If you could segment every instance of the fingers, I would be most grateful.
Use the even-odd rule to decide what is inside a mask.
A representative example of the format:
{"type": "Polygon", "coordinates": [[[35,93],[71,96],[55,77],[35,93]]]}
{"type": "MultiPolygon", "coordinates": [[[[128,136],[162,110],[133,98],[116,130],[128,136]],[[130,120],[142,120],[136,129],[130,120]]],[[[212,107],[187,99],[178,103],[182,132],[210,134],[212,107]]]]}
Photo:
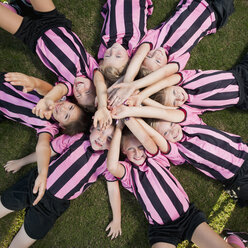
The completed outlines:
{"type": "Polygon", "coordinates": [[[5,171],[9,173],[10,172],[14,173],[13,174],[17,172],[21,167],[19,165],[16,160],[10,160],[12,161],[8,161],[6,165],[4,165],[4,167],[5,171]]]}
{"type": "Polygon", "coordinates": [[[42,183],[38,183],[36,182],[33,189],[33,193],[36,194],[37,194],[38,191],[38,195],[33,203],[33,205],[36,205],[42,198],[45,192],[45,185],[42,183]]]}
{"type": "Polygon", "coordinates": [[[111,241],[112,240],[116,238],[120,235],[122,234],[120,229],[116,230],[112,228],[111,227],[110,225],[109,229],[110,227],[109,235],[108,233],[107,237],[111,237],[111,241]]]}
{"type": "Polygon", "coordinates": [[[43,110],[39,109],[38,107],[34,107],[32,110],[32,113],[41,118],[44,118],[44,114],[43,110]]]}

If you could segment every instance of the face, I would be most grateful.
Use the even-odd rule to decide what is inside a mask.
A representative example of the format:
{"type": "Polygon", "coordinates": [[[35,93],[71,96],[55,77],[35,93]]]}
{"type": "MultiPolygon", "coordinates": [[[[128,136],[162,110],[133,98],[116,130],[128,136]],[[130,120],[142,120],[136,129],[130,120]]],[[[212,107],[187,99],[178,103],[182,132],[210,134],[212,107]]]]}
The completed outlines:
{"type": "Polygon", "coordinates": [[[90,134],[90,142],[93,149],[93,150],[97,151],[109,149],[110,144],[113,136],[114,131],[114,127],[112,125],[105,129],[106,130],[101,130],[97,128],[91,127],[90,134]]]}
{"type": "Polygon", "coordinates": [[[154,127],[165,139],[173,143],[180,141],[182,139],[183,135],[181,126],[179,124],[170,122],[160,121],[161,122],[157,122],[154,127]]]}
{"type": "Polygon", "coordinates": [[[129,60],[129,58],[127,52],[123,46],[118,43],[114,43],[111,47],[107,49],[104,55],[103,64],[106,68],[106,66],[111,66],[116,68],[118,68],[116,69],[125,67],[129,60]]]}
{"type": "Polygon", "coordinates": [[[94,106],[95,99],[96,95],[95,88],[92,81],[90,79],[83,77],[77,77],[75,80],[73,89],[73,93],[78,103],[82,106],[94,106]]]}
{"type": "Polygon", "coordinates": [[[167,106],[178,107],[183,105],[188,99],[188,95],[184,89],[182,87],[178,86],[173,86],[166,88],[164,91],[165,96],[165,100],[164,105],[167,106]]]}
{"type": "Polygon", "coordinates": [[[145,67],[149,70],[151,71],[155,71],[162,67],[163,66],[167,64],[167,56],[165,52],[165,49],[161,47],[158,48],[154,50],[151,50],[147,55],[142,64],[145,67]]]}
{"type": "Polygon", "coordinates": [[[143,146],[136,138],[132,136],[129,136],[125,138],[123,143],[122,152],[127,156],[128,160],[132,162],[137,165],[141,165],[144,163],[147,156],[146,157],[145,151],[143,146]]]}
{"type": "Polygon", "coordinates": [[[67,125],[72,122],[78,119],[82,111],[78,106],[68,101],[63,101],[59,102],[56,102],[53,111],[53,115],[54,119],[58,121],[60,126],[62,127],[67,125]]]}

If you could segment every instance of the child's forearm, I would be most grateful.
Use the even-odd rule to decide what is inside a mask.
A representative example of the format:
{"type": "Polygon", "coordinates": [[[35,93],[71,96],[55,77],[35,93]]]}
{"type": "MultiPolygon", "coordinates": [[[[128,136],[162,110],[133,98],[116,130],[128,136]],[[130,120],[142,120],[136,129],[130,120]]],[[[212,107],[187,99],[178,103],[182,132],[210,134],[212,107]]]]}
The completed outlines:
{"type": "Polygon", "coordinates": [[[97,70],[97,71],[94,72],[94,83],[96,90],[96,94],[98,102],[98,109],[105,107],[107,107],[107,87],[103,76],[101,72],[97,70]]]}
{"type": "Polygon", "coordinates": [[[140,119],[137,119],[137,120],[140,124],[150,136],[154,141],[159,148],[163,153],[167,153],[169,148],[167,140],[161,135],[153,128],[147,124],[144,120],[140,119]]]}
{"type": "Polygon", "coordinates": [[[135,117],[152,118],[159,119],[170,122],[180,122],[184,120],[185,116],[184,112],[180,110],[176,109],[177,110],[171,109],[165,109],[147,106],[143,106],[141,107],[129,107],[127,113],[125,114],[129,114],[126,117],[130,116],[135,117]]]}
{"type": "Polygon", "coordinates": [[[32,80],[33,81],[35,85],[35,89],[39,94],[44,96],[50,91],[53,89],[53,86],[47,82],[41,79],[34,77],[30,76],[30,80],[32,80]]]}
{"type": "Polygon", "coordinates": [[[121,223],[121,199],[120,194],[119,185],[118,181],[114,181],[116,182],[108,182],[107,184],[109,199],[112,211],[113,219],[114,222],[121,223]]]}
{"type": "Polygon", "coordinates": [[[60,83],[55,86],[46,94],[44,98],[46,98],[52,100],[53,102],[57,102],[59,100],[68,93],[68,89],[64,84],[60,83]]]}
{"type": "Polygon", "coordinates": [[[112,139],[108,153],[107,158],[107,167],[110,173],[114,176],[120,178],[122,178],[124,174],[124,170],[123,166],[119,164],[120,146],[121,141],[122,131],[120,128],[116,127],[115,132],[112,139]]]}
{"type": "Polygon", "coordinates": [[[154,100],[151,99],[151,98],[147,98],[142,101],[142,102],[144,105],[158,108],[167,109],[179,109],[176,107],[172,107],[163,105],[154,100]]]}
{"type": "Polygon", "coordinates": [[[135,136],[149,153],[154,154],[157,152],[157,146],[153,140],[150,136],[142,126],[137,120],[136,118],[132,118],[132,117],[125,121],[126,126],[129,128],[129,129],[135,136]]]}
{"type": "Polygon", "coordinates": [[[42,133],[39,135],[39,139],[38,142],[36,146],[36,157],[37,161],[38,171],[39,174],[45,176],[43,177],[47,177],[47,175],[50,159],[51,155],[51,151],[50,144],[51,135],[47,133],[42,133]]]}
{"type": "Polygon", "coordinates": [[[124,78],[123,82],[132,82],[137,75],[141,66],[142,63],[146,56],[150,50],[150,44],[146,43],[144,43],[139,47],[131,60],[129,64],[125,75],[124,78]]]}
{"type": "Polygon", "coordinates": [[[146,88],[138,94],[140,94],[143,100],[144,99],[145,99],[156,93],[161,90],[167,87],[175,85],[179,83],[181,79],[181,76],[178,74],[174,74],[153,84],[146,88]]]}

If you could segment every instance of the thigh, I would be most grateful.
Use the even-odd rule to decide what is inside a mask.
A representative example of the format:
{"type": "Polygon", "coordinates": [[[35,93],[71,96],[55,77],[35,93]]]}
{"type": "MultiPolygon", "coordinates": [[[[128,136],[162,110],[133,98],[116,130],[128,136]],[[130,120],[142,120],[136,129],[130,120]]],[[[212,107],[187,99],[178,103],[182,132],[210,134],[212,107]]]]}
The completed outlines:
{"type": "Polygon", "coordinates": [[[218,234],[214,232],[206,222],[202,223],[195,229],[195,230],[192,237],[192,241],[198,246],[202,248],[210,248],[208,247],[215,248],[230,248],[231,246],[221,238],[218,234]]]}
{"type": "Polygon", "coordinates": [[[161,242],[157,242],[159,243],[155,243],[152,247],[153,248],[175,248],[176,246],[172,244],[161,242]]]}

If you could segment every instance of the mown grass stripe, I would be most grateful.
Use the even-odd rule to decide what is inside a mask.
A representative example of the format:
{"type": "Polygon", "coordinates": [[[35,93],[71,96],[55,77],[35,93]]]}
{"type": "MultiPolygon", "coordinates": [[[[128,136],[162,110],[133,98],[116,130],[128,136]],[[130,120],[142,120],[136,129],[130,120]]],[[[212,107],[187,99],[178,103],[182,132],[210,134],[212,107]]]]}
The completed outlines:
{"type": "MultiPolygon", "coordinates": [[[[233,199],[231,199],[229,195],[224,191],[223,191],[218,199],[211,212],[208,218],[210,227],[216,232],[220,234],[223,230],[227,222],[231,215],[231,214],[235,207],[236,203],[233,199]]],[[[183,241],[183,242],[179,244],[177,248],[184,248],[188,247],[189,243],[188,241],[183,241]]],[[[190,247],[197,248],[195,244],[190,247]]]]}

